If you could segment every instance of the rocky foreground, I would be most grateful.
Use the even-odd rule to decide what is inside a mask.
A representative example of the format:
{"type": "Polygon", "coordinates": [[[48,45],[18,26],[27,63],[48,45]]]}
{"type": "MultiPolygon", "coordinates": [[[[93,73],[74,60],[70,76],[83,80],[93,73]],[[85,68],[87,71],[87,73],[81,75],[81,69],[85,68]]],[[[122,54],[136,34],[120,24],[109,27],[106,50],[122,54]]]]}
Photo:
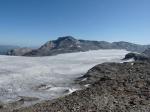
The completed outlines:
{"type": "Polygon", "coordinates": [[[46,101],[42,103],[36,104],[36,105],[16,110],[1,109],[2,112],[12,112],[10,111],[17,112],[150,112],[150,63],[145,61],[146,62],[138,61],[139,62],[119,63],[106,63],[98,65],[89,70],[87,74],[84,75],[84,77],[80,78],[80,84],[82,84],[88,86],[88,87],[82,90],[77,91],[67,96],[50,101],[46,101]]]}

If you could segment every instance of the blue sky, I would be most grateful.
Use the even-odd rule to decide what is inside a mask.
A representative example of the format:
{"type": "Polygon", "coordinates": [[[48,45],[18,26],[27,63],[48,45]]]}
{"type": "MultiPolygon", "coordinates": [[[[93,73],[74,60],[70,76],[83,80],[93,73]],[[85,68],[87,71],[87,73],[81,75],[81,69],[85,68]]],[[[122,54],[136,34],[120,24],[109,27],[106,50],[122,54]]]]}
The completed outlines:
{"type": "Polygon", "coordinates": [[[80,39],[97,40],[103,40],[112,42],[113,41],[126,41],[138,43],[143,44],[150,44],[150,0],[0,0],[0,44],[6,44],[28,46],[38,46],[46,42],[46,41],[55,39],[60,36],[72,35],[73,36],[80,39]]]}

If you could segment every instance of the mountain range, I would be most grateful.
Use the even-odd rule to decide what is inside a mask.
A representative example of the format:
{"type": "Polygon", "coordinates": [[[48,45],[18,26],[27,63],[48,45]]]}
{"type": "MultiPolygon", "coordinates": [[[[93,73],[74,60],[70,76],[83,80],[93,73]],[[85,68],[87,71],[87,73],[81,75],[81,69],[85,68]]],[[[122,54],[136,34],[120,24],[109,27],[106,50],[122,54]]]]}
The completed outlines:
{"type": "Polygon", "coordinates": [[[91,50],[106,49],[123,49],[134,52],[139,52],[139,53],[143,52],[147,49],[150,48],[150,45],[142,45],[126,42],[122,41],[118,42],[112,42],[112,43],[104,41],[99,41],[83,40],[77,39],[71,36],[67,36],[63,37],[59,37],[58,39],[49,41],[47,42],[39,48],[38,49],[22,48],[12,49],[11,51],[7,52],[7,55],[11,55],[28,56],[48,56],[55,55],[63,53],[79,52],[83,52],[91,50]]]}
{"type": "Polygon", "coordinates": [[[20,48],[18,46],[6,45],[0,45],[0,55],[6,54],[6,53],[12,49],[20,48]]]}

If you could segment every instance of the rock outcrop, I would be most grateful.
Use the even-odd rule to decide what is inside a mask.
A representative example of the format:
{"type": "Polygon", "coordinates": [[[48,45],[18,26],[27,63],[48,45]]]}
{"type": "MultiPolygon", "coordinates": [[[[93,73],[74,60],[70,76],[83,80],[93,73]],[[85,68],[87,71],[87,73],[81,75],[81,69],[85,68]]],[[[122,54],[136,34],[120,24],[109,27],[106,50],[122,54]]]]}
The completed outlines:
{"type": "Polygon", "coordinates": [[[124,59],[122,60],[126,60],[133,59],[136,61],[150,61],[150,57],[149,57],[146,55],[142,53],[141,54],[139,53],[130,53],[126,54],[124,59]]]}
{"type": "Polygon", "coordinates": [[[122,60],[134,59],[136,61],[150,61],[150,48],[146,49],[144,52],[140,53],[137,53],[133,52],[126,54],[124,59],[122,60]]]}

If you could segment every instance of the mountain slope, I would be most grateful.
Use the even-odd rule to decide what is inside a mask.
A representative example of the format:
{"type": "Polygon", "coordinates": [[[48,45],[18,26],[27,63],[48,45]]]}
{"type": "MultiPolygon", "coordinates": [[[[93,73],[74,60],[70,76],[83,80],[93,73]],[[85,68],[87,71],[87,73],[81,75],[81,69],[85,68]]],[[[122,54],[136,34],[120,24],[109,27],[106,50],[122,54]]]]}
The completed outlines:
{"type": "Polygon", "coordinates": [[[112,43],[114,48],[123,49],[125,49],[129,51],[138,52],[142,52],[149,47],[150,47],[150,45],[141,45],[127,42],[121,41],[119,42],[114,42],[112,43]]]}
{"type": "Polygon", "coordinates": [[[150,57],[150,48],[147,49],[142,53],[150,57]]]}

